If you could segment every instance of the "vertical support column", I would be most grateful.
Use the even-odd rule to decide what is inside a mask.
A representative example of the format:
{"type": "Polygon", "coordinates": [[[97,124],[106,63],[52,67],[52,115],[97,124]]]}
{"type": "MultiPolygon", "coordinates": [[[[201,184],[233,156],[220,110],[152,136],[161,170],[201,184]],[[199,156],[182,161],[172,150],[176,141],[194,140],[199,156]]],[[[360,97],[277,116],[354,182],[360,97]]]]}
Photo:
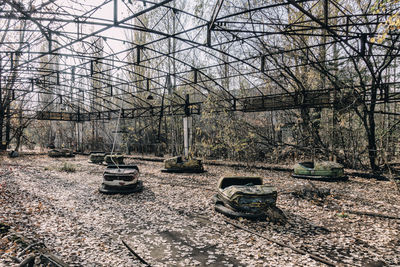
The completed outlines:
{"type": "Polygon", "coordinates": [[[186,116],[183,118],[184,134],[184,156],[187,158],[192,147],[192,117],[190,116],[186,116]]]}
{"type": "Polygon", "coordinates": [[[189,95],[190,94],[186,94],[184,110],[185,114],[185,117],[183,118],[184,138],[184,155],[187,159],[192,146],[192,119],[189,104],[190,106],[189,95]]]}
{"type": "Polygon", "coordinates": [[[207,46],[210,47],[211,47],[211,24],[208,24],[207,29],[207,46]]]}
{"type": "Polygon", "coordinates": [[[263,74],[265,71],[265,61],[266,57],[267,56],[263,55],[261,57],[261,63],[260,70],[263,74]]]}
{"type": "Polygon", "coordinates": [[[324,0],[324,22],[327,27],[328,25],[329,9],[329,0],[324,0]]]}
{"type": "Polygon", "coordinates": [[[7,103],[6,118],[6,137],[5,135],[6,148],[6,150],[10,142],[10,131],[11,127],[10,120],[11,120],[10,107],[11,102],[8,97],[7,103]]]}
{"type": "Polygon", "coordinates": [[[2,91],[2,62],[0,57],[0,150],[2,150],[4,149],[3,144],[3,134],[4,110],[3,106],[2,91]]]}
{"type": "Polygon", "coordinates": [[[80,152],[79,147],[80,147],[79,142],[79,122],[75,122],[75,129],[76,145],[75,150],[78,152],[80,152]]]}
{"type": "Polygon", "coordinates": [[[118,23],[118,0],[114,0],[114,25],[117,25],[118,23]]]}
{"type": "Polygon", "coordinates": [[[197,69],[192,68],[193,72],[193,83],[196,84],[197,84],[198,78],[198,73],[197,69]]]}
{"type": "Polygon", "coordinates": [[[361,58],[362,57],[366,55],[366,46],[368,39],[368,35],[364,33],[362,33],[361,36],[360,54],[361,58]]]}
{"type": "Polygon", "coordinates": [[[84,152],[83,141],[83,123],[85,122],[82,122],[78,121],[77,124],[77,148],[79,152],[84,152]]]}
{"type": "Polygon", "coordinates": [[[93,77],[94,71],[94,67],[93,60],[91,60],[90,63],[90,76],[93,77]]]}
{"type": "Polygon", "coordinates": [[[77,28],[77,39],[80,39],[80,29],[79,18],[75,18],[75,20],[77,28]]]}
{"type": "Polygon", "coordinates": [[[71,80],[73,84],[75,81],[75,68],[74,65],[71,69],[71,80]]]}
{"type": "Polygon", "coordinates": [[[136,53],[137,51],[136,56],[136,61],[137,65],[139,65],[141,60],[140,49],[141,51],[141,46],[137,46],[137,48],[136,53]]]}
{"type": "Polygon", "coordinates": [[[51,55],[52,49],[52,35],[50,31],[48,34],[49,35],[48,46],[48,51],[51,55]]]}
{"type": "MultiPolygon", "coordinates": [[[[329,156],[330,160],[335,161],[337,160],[336,156],[336,152],[338,149],[337,125],[338,121],[337,108],[336,102],[337,104],[338,89],[335,84],[333,90],[329,89],[330,98],[333,104],[333,107],[331,111],[330,132],[330,152],[329,156]]],[[[339,11],[333,4],[330,11],[329,0],[324,0],[324,22],[326,26],[326,30],[324,31],[325,47],[328,40],[327,37],[329,27],[329,15],[333,16],[330,21],[330,24],[335,25],[339,23],[339,19],[336,17],[339,11]]],[[[332,47],[333,51],[330,53],[335,61],[339,56],[336,43],[332,47]]],[[[346,17],[346,38],[348,37],[349,25],[349,17],[346,17]]],[[[338,65],[334,62],[334,71],[337,77],[338,73],[338,65]]],[[[327,51],[326,46],[325,48],[325,60],[328,61],[327,56],[327,51]]],[[[326,76],[323,83],[324,85],[324,90],[326,87],[326,76]]],[[[327,66],[327,63],[324,63],[324,66],[327,66]]],[[[333,83],[337,84],[337,80],[333,83]]]]}
{"type": "Polygon", "coordinates": [[[14,54],[15,53],[11,52],[10,61],[10,70],[13,71],[14,65],[14,54]]]}
{"type": "MultiPolygon", "coordinates": [[[[10,112],[11,96],[9,91],[7,91],[6,94],[7,97],[6,98],[4,101],[3,110],[5,109],[5,115],[6,123],[5,121],[6,126],[5,133],[5,142],[6,144],[5,149],[7,149],[8,144],[9,146],[10,138],[10,127],[11,129],[10,121],[11,117],[10,112]]],[[[14,68],[14,54],[15,53],[11,52],[10,59],[10,71],[12,72],[14,68]]]]}

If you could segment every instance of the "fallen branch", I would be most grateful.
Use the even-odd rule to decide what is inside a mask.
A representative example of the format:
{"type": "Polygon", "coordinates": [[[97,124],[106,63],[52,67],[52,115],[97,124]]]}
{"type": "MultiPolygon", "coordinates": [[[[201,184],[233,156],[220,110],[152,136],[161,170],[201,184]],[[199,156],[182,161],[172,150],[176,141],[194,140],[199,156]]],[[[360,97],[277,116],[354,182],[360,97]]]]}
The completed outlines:
{"type": "Polygon", "coordinates": [[[245,231],[260,237],[276,244],[280,246],[289,248],[298,253],[303,255],[307,255],[311,258],[317,261],[325,264],[329,266],[337,266],[337,264],[312,253],[307,252],[303,250],[296,248],[293,246],[267,237],[256,232],[239,225],[226,220],[225,221],[225,222],[237,228],[245,231]]]}
{"type": "Polygon", "coordinates": [[[347,213],[359,215],[363,215],[368,216],[377,217],[391,219],[400,220],[400,217],[391,215],[384,214],[380,213],[368,212],[361,211],[349,210],[344,210],[341,212],[347,213]]]}
{"type": "Polygon", "coordinates": [[[124,240],[121,240],[122,242],[133,255],[142,263],[149,267],[150,267],[152,266],[148,263],[142,258],[131,248],[129,246],[124,240]]]}
{"type": "MultiPolygon", "coordinates": [[[[20,263],[19,266],[20,267],[33,266],[34,264],[35,259],[35,255],[33,254],[31,254],[27,256],[24,260],[19,262],[20,263]]],[[[15,260],[20,260],[17,258],[15,258],[15,260]]]]}
{"type": "Polygon", "coordinates": [[[37,242],[32,244],[31,244],[22,250],[17,256],[17,257],[21,257],[25,252],[32,248],[36,246],[41,246],[45,247],[45,245],[41,242],[37,242]]]}
{"type": "MultiPolygon", "coordinates": [[[[69,267],[69,265],[64,262],[56,256],[49,252],[44,243],[40,242],[36,242],[30,245],[29,245],[19,253],[16,257],[14,256],[10,257],[16,262],[19,263],[20,267],[32,266],[33,262],[34,262],[36,257],[40,258],[41,262],[45,266],[51,265],[57,267],[69,267]],[[25,259],[21,260],[20,257],[29,250],[33,250],[35,252],[28,255],[25,259]]],[[[30,240],[18,233],[11,229],[9,231],[11,235],[15,240],[19,239],[21,244],[26,244],[30,243],[30,240]]]]}

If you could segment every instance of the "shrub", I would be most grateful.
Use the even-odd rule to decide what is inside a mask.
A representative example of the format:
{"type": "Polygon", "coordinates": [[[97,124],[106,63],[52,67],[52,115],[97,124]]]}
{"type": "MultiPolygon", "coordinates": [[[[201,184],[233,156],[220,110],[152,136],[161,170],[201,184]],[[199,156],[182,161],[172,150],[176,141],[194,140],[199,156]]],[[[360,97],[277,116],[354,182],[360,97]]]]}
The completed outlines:
{"type": "Polygon", "coordinates": [[[60,171],[71,173],[76,171],[76,166],[74,164],[66,162],[65,161],[63,165],[60,169],[60,171]]]}

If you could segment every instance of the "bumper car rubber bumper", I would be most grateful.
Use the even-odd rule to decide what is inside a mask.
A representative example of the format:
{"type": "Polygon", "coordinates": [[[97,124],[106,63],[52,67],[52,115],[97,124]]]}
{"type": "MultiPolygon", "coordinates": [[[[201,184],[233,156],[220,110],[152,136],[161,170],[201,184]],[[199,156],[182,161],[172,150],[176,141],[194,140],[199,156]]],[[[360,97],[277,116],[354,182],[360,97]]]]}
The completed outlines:
{"type": "Polygon", "coordinates": [[[228,206],[224,205],[224,203],[220,200],[219,199],[217,195],[216,194],[213,198],[215,203],[215,211],[216,211],[225,215],[232,218],[238,218],[240,217],[250,219],[263,219],[267,217],[267,214],[263,212],[256,213],[252,213],[235,210],[228,206]]]}
{"type": "Polygon", "coordinates": [[[105,194],[129,194],[133,193],[140,192],[143,190],[143,183],[142,181],[138,181],[134,186],[109,186],[102,184],[100,188],[99,187],[99,192],[105,194]]]}

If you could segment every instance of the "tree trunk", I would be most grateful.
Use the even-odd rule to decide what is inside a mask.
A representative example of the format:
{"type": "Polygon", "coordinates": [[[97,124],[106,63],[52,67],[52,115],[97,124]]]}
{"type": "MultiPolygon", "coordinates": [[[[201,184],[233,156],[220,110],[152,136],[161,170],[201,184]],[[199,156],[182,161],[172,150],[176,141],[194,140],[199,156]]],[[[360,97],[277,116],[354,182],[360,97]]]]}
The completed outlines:
{"type": "Polygon", "coordinates": [[[21,133],[19,129],[18,132],[16,135],[16,144],[15,151],[19,151],[21,143],[22,135],[22,131],[21,133]]]}

